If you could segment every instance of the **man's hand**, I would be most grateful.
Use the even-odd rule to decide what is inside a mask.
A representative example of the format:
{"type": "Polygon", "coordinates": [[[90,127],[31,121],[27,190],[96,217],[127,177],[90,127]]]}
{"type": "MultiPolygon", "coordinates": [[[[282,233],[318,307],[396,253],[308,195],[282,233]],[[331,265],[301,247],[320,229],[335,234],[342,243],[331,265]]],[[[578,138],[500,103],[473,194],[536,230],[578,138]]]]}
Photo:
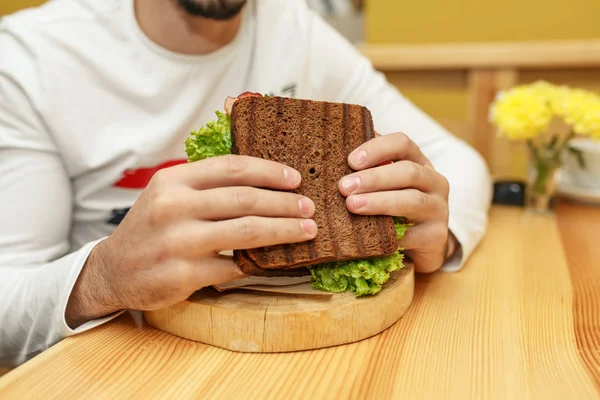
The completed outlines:
{"type": "Polygon", "coordinates": [[[358,172],[345,177],[339,182],[339,191],[345,196],[348,209],[355,214],[403,216],[416,225],[407,231],[400,245],[415,264],[416,272],[432,272],[440,268],[448,255],[453,252],[457,244],[456,239],[449,233],[448,224],[449,211],[448,204],[449,184],[445,177],[435,171],[431,163],[421,152],[417,145],[404,134],[397,133],[384,136],[379,136],[363,144],[351,153],[348,160],[350,167],[358,172]]]}
{"type": "Polygon", "coordinates": [[[123,309],[148,310],[160,308],[186,299],[195,291],[203,287],[235,280],[244,276],[230,257],[218,255],[224,250],[252,248],[311,240],[317,235],[317,226],[313,220],[314,204],[310,199],[293,193],[268,190],[258,188],[290,190],[300,186],[301,176],[297,171],[277,163],[256,158],[231,155],[176,166],[158,172],[114,233],[93,250],[76,284],[67,308],[67,320],[72,327],[123,309]]]}

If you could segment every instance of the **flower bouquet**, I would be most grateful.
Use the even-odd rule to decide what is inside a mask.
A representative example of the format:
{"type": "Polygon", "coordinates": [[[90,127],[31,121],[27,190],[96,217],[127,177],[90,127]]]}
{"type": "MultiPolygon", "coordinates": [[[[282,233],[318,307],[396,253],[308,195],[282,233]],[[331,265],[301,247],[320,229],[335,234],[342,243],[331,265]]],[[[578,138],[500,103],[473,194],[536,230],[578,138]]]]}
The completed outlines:
{"type": "Polygon", "coordinates": [[[555,176],[562,163],[563,154],[567,153],[577,159],[581,168],[585,168],[585,161],[581,151],[569,145],[570,140],[577,135],[589,136],[600,140],[600,95],[586,90],[554,85],[545,81],[538,81],[531,84],[518,86],[498,93],[490,108],[490,122],[496,126],[500,135],[512,140],[525,140],[529,150],[530,158],[527,191],[527,206],[531,209],[539,211],[549,211],[555,188],[555,176]]]}

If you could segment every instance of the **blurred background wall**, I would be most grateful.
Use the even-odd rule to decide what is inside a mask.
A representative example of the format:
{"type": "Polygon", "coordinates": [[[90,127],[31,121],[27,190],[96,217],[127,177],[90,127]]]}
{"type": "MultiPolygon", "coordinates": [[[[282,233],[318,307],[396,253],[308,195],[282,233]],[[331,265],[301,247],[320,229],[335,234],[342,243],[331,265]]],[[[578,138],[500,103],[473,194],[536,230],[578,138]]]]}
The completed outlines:
{"type": "Polygon", "coordinates": [[[44,0],[0,0],[0,16],[11,13],[18,10],[22,8],[40,5],[46,1],[44,0]]]}
{"type": "MultiPolygon", "coordinates": [[[[526,155],[522,145],[505,142],[495,137],[493,130],[486,122],[487,106],[497,91],[519,83],[525,83],[540,79],[600,91],[600,23],[596,22],[600,14],[600,0],[389,0],[306,0],[310,6],[325,17],[332,25],[360,47],[404,94],[453,133],[473,145],[484,155],[496,177],[524,177],[526,170],[526,155]],[[517,44],[545,41],[544,56],[536,63],[540,48],[520,49],[517,44]],[[470,60],[477,57],[481,50],[490,51],[490,62],[483,66],[480,53],[478,62],[470,64],[470,60]],[[565,58],[572,58],[571,62],[560,61],[563,52],[565,58]],[[467,47],[475,43],[481,47],[467,47]],[[455,47],[445,47],[449,42],[455,47]]],[[[0,16],[22,8],[41,4],[45,0],[0,0],[0,16]]]]}
{"type": "MultiPolygon", "coordinates": [[[[364,39],[365,45],[417,45],[428,46],[449,43],[479,43],[483,45],[511,42],[550,41],[562,42],[600,39],[600,25],[597,21],[600,14],[600,1],[596,0],[421,0],[417,1],[397,0],[366,0],[364,39]]],[[[388,77],[403,93],[454,133],[474,145],[479,132],[468,132],[473,121],[469,122],[474,107],[469,79],[474,79],[472,70],[461,67],[428,68],[424,67],[413,70],[403,67],[396,71],[392,68],[386,71],[388,77]]],[[[600,91],[600,69],[593,67],[558,67],[544,65],[539,67],[520,68],[510,79],[517,83],[525,83],[540,79],[544,79],[560,84],[566,84],[600,91]]],[[[505,158],[504,152],[509,151],[512,159],[511,165],[507,165],[506,160],[496,160],[491,167],[495,175],[503,177],[523,177],[525,173],[525,156],[523,147],[502,143],[503,152],[496,157],[505,158]]]]}
{"type": "Polygon", "coordinates": [[[550,40],[596,38],[600,37],[600,25],[597,20],[600,15],[600,1],[596,0],[423,0],[416,1],[399,0],[366,0],[366,39],[372,43],[429,43],[452,42],[494,42],[532,40],[550,40]]]}

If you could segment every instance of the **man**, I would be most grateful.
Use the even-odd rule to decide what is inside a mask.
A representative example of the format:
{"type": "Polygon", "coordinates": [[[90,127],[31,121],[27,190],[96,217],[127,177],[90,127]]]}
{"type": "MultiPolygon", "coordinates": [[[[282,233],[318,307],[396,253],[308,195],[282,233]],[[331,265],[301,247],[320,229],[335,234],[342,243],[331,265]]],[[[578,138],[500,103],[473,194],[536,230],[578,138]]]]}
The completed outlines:
{"type": "Polygon", "coordinates": [[[339,187],[352,213],[405,215],[414,223],[402,243],[419,272],[460,269],[484,234],[492,184],[485,165],[479,156],[408,102],[346,41],[309,10],[301,0],[57,0],[2,20],[0,35],[0,364],[19,364],[66,337],[101,325],[125,310],[149,310],[182,301],[198,288],[242,278],[242,274],[230,258],[218,255],[222,251],[309,240],[317,234],[312,201],[284,191],[275,192],[258,188],[290,189],[300,184],[300,174],[284,165],[246,157],[228,156],[185,164],[184,141],[190,132],[211,119],[227,97],[250,91],[274,95],[363,104],[372,111],[376,130],[382,135],[353,151],[348,162],[357,172],[339,182],[339,187]],[[388,160],[396,163],[377,167],[388,160]]]}

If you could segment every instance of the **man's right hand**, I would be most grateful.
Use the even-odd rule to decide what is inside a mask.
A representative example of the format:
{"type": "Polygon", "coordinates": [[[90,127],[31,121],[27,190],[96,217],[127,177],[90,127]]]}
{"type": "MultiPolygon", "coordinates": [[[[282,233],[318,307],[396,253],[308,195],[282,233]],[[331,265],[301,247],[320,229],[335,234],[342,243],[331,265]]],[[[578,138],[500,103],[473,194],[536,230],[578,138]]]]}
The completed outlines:
{"type": "Polygon", "coordinates": [[[150,310],[164,307],[186,299],[195,291],[207,286],[239,279],[245,277],[230,257],[218,255],[224,250],[245,249],[311,240],[317,235],[317,227],[313,219],[314,203],[306,197],[286,192],[299,186],[302,177],[296,170],[274,162],[250,157],[228,155],[176,166],[159,171],[115,231],[93,249],[74,288],[67,307],[66,318],[72,329],[90,320],[102,317],[123,309],[150,310]]]}

